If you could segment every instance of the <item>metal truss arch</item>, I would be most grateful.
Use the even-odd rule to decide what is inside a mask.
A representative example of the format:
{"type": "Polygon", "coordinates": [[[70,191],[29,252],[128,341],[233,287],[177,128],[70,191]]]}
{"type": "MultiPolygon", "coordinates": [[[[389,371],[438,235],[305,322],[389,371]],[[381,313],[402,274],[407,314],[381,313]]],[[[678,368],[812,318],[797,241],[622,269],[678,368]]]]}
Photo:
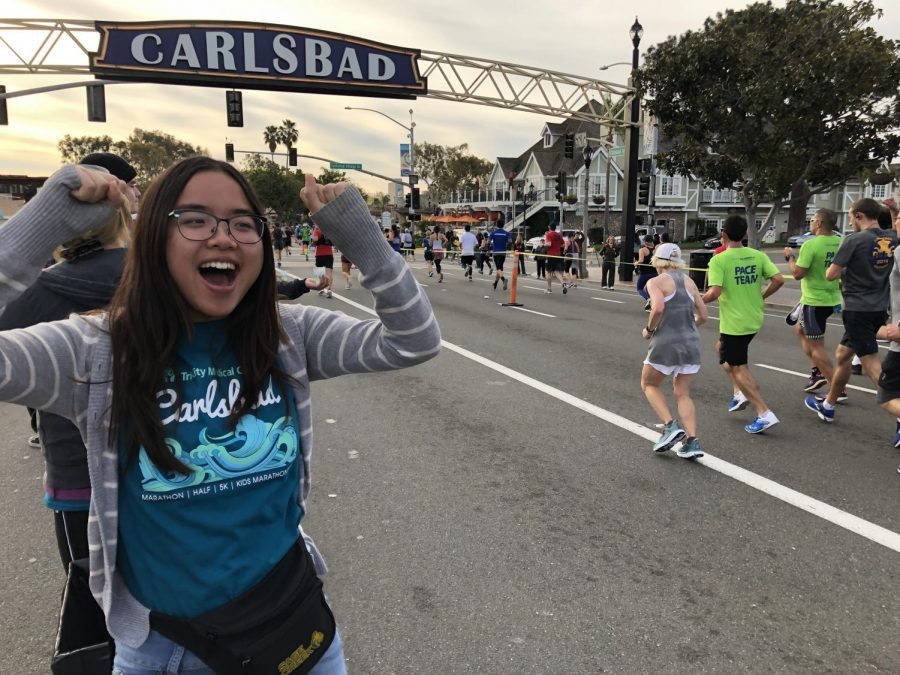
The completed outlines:
{"type": "MultiPolygon", "coordinates": [[[[621,128],[630,126],[625,113],[634,94],[633,88],[605,81],[555,71],[474,57],[426,51],[421,51],[418,61],[423,76],[428,79],[428,92],[424,97],[432,99],[459,102],[584,121],[621,128]]],[[[0,19],[0,75],[20,74],[91,76],[87,62],[90,53],[96,50],[99,38],[93,21],[57,19],[0,19]]]]}

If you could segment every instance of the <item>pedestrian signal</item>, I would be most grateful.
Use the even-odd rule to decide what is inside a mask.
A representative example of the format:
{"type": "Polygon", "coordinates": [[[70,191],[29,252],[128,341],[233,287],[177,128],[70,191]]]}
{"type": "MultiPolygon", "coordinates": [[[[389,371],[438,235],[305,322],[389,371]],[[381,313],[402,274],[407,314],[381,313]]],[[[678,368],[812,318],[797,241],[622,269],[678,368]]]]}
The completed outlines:
{"type": "Polygon", "coordinates": [[[225,143],[225,156],[227,162],[234,162],[234,144],[230,143],[225,143]]]}

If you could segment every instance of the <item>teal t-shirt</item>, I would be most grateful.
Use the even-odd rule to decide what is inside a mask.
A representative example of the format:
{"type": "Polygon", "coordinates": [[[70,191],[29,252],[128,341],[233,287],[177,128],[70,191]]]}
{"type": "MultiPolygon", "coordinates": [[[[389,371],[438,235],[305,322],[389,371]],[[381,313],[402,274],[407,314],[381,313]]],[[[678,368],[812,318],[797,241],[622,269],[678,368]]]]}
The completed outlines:
{"type": "MultiPolygon", "coordinates": [[[[182,379],[182,396],[178,396],[174,371],[166,372],[164,388],[156,395],[167,447],[194,471],[190,476],[163,475],[142,452],[120,481],[117,565],[133,597],[152,610],[184,618],[197,616],[233,599],[256,583],[278,562],[297,539],[302,514],[298,501],[300,473],[300,444],[291,391],[283,392],[269,379],[264,385],[255,408],[230,429],[229,413],[238,396],[242,377],[233,354],[226,344],[227,325],[226,320],[195,324],[191,342],[182,335],[177,346],[177,367],[182,379]]],[[[120,441],[119,454],[124,467],[126,445],[120,441]]]]}
{"type": "Polygon", "coordinates": [[[709,264],[708,275],[708,286],[721,286],[722,292],[718,299],[720,312],[720,333],[728,335],[747,335],[757,333],[763,324],[764,301],[762,297],[762,281],[778,274],[778,270],[767,255],[755,249],[744,247],[727,248],[712,258],[709,264]]]}
{"type": "Polygon", "coordinates": [[[840,282],[836,279],[832,281],[827,281],[825,274],[841,244],[841,237],[833,234],[825,236],[816,236],[802,244],[795,265],[808,269],[806,275],[800,280],[801,290],[801,302],[806,305],[820,307],[833,307],[841,303],[840,282]]]}

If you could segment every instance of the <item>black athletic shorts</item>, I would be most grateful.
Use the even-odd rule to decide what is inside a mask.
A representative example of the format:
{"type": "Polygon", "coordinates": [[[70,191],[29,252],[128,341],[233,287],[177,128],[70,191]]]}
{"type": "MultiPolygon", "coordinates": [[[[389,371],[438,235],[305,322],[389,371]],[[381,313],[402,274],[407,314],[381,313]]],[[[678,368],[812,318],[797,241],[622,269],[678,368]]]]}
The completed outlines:
{"type": "Polygon", "coordinates": [[[463,267],[471,266],[474,262],[475,257],[473,253],[472,255],[461,255],[461,263],[463,267]]]}
{"type": "Polygon", "coordinates": [[[502,271],[506,257],[506,254],[494,254],[493,257],[494,265],[497,271],[502,271]]]}
{"type": "Polygon", "coordinates": [[[333,269],[334,263],[334,259],[333,255],[321,256],[317,255],[315,258],[315,267],[324,267],[327,269],[333,269]]]}
{"type": "Polygon", "coordinates": [[[840,343],[851,349],[860,357],[878,353],[878,346],[875,338],[877,331],[887,323],[887,311],[865,311],[843,310],[842,315],[845,331],[840,343]]]}
{"type": "Polygon", "coordinates": [[[426,248],[424,251],[424,259],[427,261],[433,261],[434,257],[433,252],[431,248],[426,248]]]}
{"type": "Polygon", "coordinates": [[[878,383],[878,388],[876,398],[879,405],[895,399],[900,399],[900,352],[890,351],[882,363],[882,368],[878,383]]]}
{"type": "Polygon", "coordinates": [[[745,335],[737,335],[719,334],[720,345],[719,364],[725,364],[726,363],[734,367],[748,364],[748,348],[756,333],[745,335]]]}
{"type": "Polygon", "coordinates": [[[826,328],[827,320],[833,313],[835,309],[831,306],[816,306],[802,305],[801,314],[799,318],[799,323],[803,335],[810,340],[815,340],[824,339],[826,328]]]}
{"type": "Polygon", "coordinates": [[[554,272],[561,272],[563,269],[563,260],[557,257],[546,257],[546,271],[551,273],[554,272]]]}

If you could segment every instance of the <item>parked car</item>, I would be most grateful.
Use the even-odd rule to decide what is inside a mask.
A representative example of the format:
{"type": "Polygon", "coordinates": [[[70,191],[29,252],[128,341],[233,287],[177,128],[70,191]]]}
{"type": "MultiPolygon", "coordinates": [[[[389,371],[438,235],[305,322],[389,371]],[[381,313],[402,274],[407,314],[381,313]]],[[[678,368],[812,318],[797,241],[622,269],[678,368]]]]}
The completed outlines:
{"type": "Polygon", "coordinates": [[[706,249],[713,249],[718,248],[721,244],[721,240],[718,235],[707,239],[703,242],[703,247],[706,249]]]}
{"type": "MultiPolygon", "coordinates": [[[[798,248],[802,246],[802,244],[816,236],[810,231],[801,234],[790,237],[787,241],[787,245],[792,248],[798,248]]],[[[841,232],[837,231],[832,232],[839,237],[843,236],[841,232]]]]}

